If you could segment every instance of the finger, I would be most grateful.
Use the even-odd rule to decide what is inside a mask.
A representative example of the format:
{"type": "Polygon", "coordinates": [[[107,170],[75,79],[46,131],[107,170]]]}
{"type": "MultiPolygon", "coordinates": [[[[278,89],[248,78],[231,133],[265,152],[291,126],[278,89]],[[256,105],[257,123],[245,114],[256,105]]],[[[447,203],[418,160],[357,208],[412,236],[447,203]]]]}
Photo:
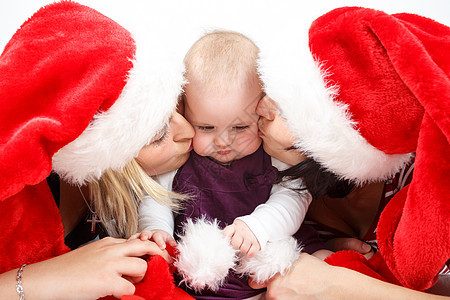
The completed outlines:
{"type": "Polygon", "coordinates": [[[167,251],[166,250],[164,251],[163,252],[161,256],[170,264],[174,263],[173,262],[173,259],[167,251]]]}
{"type": "MultiPolygon", "coordinates": [[[[100,244],[104,246],[111,245],[122,244],[125,242],[127,242],[127,239],[117,238],[110,237],[106,237],[102,239],[101,240],[96,242],[98,246],[100,244]]],[[[92,244],[88,244],[87,246],[94,244],[95,243],[90,243],[92,244]]]]}
{"type": "Polygon", "coordinates": [[[140,238],[142,241],[149,240],[151,239],[154,234],[154,232],[150,230],[145,230],[141,233],[140,238]]]}
{"type": "Polygon", "coordinates": [[[361,243],[361,253],[366,254],[368,254],[372,252],[372,248],[369,244],[362,242],[361,243]]]}
{"type": "Polygon", "coordinates": [[[327,246],[333,251],[348,250],[353,250],[364,254],[364,253],[368,252],[365,249],[368,245],[357,239],[353,238],[337,238],[331,240],[327,242],[327,246]],[[362,246],[365,245],[367,246],[362,246]]]}
{"type": "Polygon", "coordinates": [[[167,241],[166,241],[170,246],[175,247],[177,246],[177,243],[173,237],[169,235],[167,241]]]}
{"type": "Polygon", "coordinates": [[[243,240],[241,236],[237,235],[233,235],[233,236],[231,240],[231,244],[234,249],[240,250],[243,240]]]}
{"type": "Polygon", "coordinates": [[[252,244],[247,254],[248,257],[251,258],[255,256],[256,256],[256,255],[259,251],[259,247],[258,247],[253,244],[252,244]]]}
{"type": "Polygon", "coordinates": [[[374,254],[374,252],[372,251],[369,252],[365,254],[363,254],[366,259],[369,260],[374,254]]]}
{"type": "Polygon", "coordinates": [[[251,248],[251,243],[247,240],[244,239],[240,247],[240,251],[244,253],[248,256],[248,254],[251,248]]]}
{"type": "Polygon", "coordinates": [[[251,288],[254,289],[261,289],[267,287],[267,282],[263,282],[259,283],[255,281],[251,278],[250,277],[248,283],[251,288]]]}
{"type": "Polygon", "coordinates": [[[116,261],[114,268],[116,272],[122,276],[127,276],[134,279],[132,281],[138,282],[142,279],[145,274],[147,270],[147,261],[141,258],[135,257],[126,257],[116,261]]]}
{"type": "Polygon", "coordinates": [[[133,295],[135,291],[135,287],[133,283],[124,278],[120,277],[113,285],[111,288],[113,289],[112,294],[115,297],[119,299],[123,296],[126,295],[133,295]]]}
{"type": "Polygon", "coordinates": [[[137,234],[134,234],[128,238],[128,240],[137,239],[140,235],[140,233],[135,233],[137,234]]]}
{"type": "Polygon", "coordinates": [[[153,241],[158,245],[160,249],[164,249],[166,248],[166,244],[163,236],[159,233],[155,233],[153,236],[153,241]]]}
{"type": "Polygon", "coordinates": [[[235,232],[234,227],[232,225],[228,225],[230,226],[225,227],[222,232],[224,236],[228,237],[232,237],[235,232]]]}
{"type": "MultiPolygon", "coordinates": [[[[123,275],[122,277],[127,280],[131,282],[133,284],[139,283],[132,277],[130,277],[126,275],[123,275]]],[[[141,281],[143,279],[142,277],[141,281]]]]}
{"type": "Polygon", "coordinates": [[[143,241],[139,239],[134,239],[136,240],[131,240],[126,243],[121,243],[123,244],[118,245],[120,254],[124,256],[131,256],[138,257],[146,255],[162,255],[163,252],[156,243],[148,240],[143,241]]]}
{"type": "Polygon", "coordinates": [[[325,243],[328,249],[329,249],[334,252],[340,251],[341,250],[345,250],[342,248],[340,248],[340,245],[342,245],[342,242],[338,241],[341,239],[332,239],[325,242],[325,243]]]}

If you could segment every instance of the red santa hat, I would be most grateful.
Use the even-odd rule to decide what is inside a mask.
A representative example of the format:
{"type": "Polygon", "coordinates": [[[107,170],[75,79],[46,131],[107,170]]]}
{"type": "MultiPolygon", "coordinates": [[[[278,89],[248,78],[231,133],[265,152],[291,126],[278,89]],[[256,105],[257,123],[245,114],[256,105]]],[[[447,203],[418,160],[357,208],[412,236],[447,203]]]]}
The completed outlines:
{"type": "Polygon", "coordinates": [[[450,48],[450,28],[426,18],[410,14],[391,15],[371,9],[346,7],[331,11],[314,21],[309,30],[309,44],[303,36],[304,47],[302,51],[289,68],[298,68],[283,78],[276,64],[261,64],[261,71],[268,95],[278,102],[280,110],[297,138],[296,146],[339,177],[352,180],[359,184],[387,179],[400,170],[415,154],[415,169],[411,184],[396,195],[385,209],[379,222],[377,237],[381,253],[389,268],[403,285],[417,289],[424,289],[433,284],[433,280],[450,256],[450,160],[450,79],[450,60],[448,55],[450,48]]]}
{"type": "Polygon", "coordinates": [[[114,21],[91,8],[69,1],[61,1],[42,8],[26,21],[6,45],[0,59],[0,203],[2,238],[8,238],[8,249],[1,253],[0,273],[25,263],[30,263],[54,256],[66,251],[60,215],[45,180],[53,169],[70,182],[80,184],[99,177],[107,168],[119,169],[136,156],[140,150],[166,125],[175,108],[183,81],[183,69],[171,65],[170,59],[165,59],[165,49],[158,48],[158,42],[132,33],[114,21]]]}
{"type": "Polygon", "coordinates": [[[163,59],[154,53],[158,51],[156,41],[137,40],[136,36],[111,19],[88,7],[72,2],[64,1],[44,7],[25,22],[5,47],[1,59],[1,129],[2,146],[1,169],[2,199],[27,184],[34,184],[45,178],[53,167],[58,173],[74,183],[81,183],[98,177],[108,168],[119,169],[138,154],[139,150],[160,130],[165,126],[176,105],[183,81],[182,70],[168,67],[170,74],[162,72],[163,59]]]}

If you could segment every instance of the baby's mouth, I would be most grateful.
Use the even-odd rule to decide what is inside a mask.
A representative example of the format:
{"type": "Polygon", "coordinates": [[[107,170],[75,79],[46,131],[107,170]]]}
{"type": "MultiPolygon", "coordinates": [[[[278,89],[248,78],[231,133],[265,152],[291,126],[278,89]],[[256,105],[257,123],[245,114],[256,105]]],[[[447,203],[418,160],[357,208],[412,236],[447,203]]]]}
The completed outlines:
{"type": "Polygon", "coordinates": [[[227,155],[231,153],[231,150],[219,150],[221,151],[217,151],[217,154],[222,155],[227,155]]]}

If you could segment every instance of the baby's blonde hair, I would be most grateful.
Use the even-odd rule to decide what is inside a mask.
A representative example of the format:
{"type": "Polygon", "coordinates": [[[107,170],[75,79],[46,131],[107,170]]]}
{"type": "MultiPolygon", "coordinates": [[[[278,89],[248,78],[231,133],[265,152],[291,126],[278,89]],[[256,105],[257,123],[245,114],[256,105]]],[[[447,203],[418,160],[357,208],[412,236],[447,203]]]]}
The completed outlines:
{"type": "Polygon", "coordinates": [[[245,85],[257,75],[257,62],[259,54],[259,49],[253,41],[241,33],[230,31],[214,31],[205,35],[194,43],[187,53],[184,59],[186,70],[185,75],[189,82],[195,80],[204,85],[212,89],[220,89],[232,85],[245,85]]]}
{"type": "Polygon", "coordinates": [[[128,238],[138,231],[138,209],[143,197],[146,194],[159,203],[170,206],[174,209],[178,209],[178,201],[186,198],[185,196],[175,193],[166,190],[148,175],[143,170],[136,160],[133,160],[125,166],[123,170],[108,170],[102,175],[100,179],[89,184],[90,192],[96,212],[109,234],[114,237],[128,238]]]}

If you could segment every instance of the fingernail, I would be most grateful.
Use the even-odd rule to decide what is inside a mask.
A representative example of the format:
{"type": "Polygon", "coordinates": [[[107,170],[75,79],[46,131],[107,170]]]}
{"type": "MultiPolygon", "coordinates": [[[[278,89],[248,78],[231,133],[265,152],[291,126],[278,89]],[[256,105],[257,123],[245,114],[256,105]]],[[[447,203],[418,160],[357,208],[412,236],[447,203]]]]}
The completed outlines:
{"type": "Polygon", "coordinates": [[[371,250],[371,249],[370,245],[369,245],[365,243],[362,245],[363,250],[367,252],[371,250]]]}

